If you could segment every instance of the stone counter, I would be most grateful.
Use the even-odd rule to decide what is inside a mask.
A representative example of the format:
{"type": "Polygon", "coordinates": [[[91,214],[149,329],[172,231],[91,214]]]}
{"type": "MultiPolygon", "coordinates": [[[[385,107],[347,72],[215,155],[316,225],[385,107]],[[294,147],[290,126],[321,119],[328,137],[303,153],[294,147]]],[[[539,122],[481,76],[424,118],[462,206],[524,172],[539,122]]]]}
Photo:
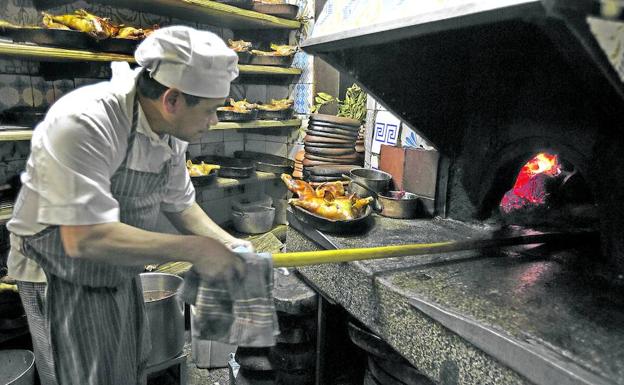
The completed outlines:
{"type": "MultiPolygon", "coordinates": [[[[491,251],[472,251],[381,260],[302,267],[298,270],[319,292],[336,302],[385,340],[428,377],[441,384],[585,384],[624,384],[624,297],[611,289],[607,290],[591,280],[581,279],[576,258],[563,251],[543,250],[534,245],[491,251]],[[420,301],[452,314],[459,314],[473,326],[467,328],[459,324],[441,324],[416,307],[420,301]],[[464,333],[486,329],[488,336],[483,342],[481,337],[464,333]],[[493,334],[503,344],[491,344],[493,334]]],[[[482,238],[499,236],[486,228],[469,227],[462,223],[444,220],[396,220],[375,216],[373,228],[360,236],[338,236],[309,231],[293,218],[287,236],[287,251],[374,246],[482,238]]]]}

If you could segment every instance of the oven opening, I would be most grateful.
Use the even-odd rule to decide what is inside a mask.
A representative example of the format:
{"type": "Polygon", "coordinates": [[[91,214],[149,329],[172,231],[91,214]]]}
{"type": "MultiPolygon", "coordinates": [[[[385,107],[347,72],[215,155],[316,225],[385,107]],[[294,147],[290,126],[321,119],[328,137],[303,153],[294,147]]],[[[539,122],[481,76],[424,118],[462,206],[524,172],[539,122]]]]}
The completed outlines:
{"type": "Polygon", "coordinates": [[[520,168],[513,187],[504,194],[499,205],[500,216],[506,224],[539,226],[574,227],[595,227],[598,223],[598,212],[589,185],[576,167],[568,161],[555,153],[543,152],[536,154],[520,168]]]}

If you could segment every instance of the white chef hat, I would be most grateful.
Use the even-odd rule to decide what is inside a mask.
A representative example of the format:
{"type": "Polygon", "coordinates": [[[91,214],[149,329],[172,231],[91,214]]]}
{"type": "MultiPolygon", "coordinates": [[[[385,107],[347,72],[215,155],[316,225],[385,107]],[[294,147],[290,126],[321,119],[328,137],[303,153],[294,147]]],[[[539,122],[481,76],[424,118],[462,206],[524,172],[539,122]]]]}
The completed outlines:
{"type": "Polygon", "coordinates": [[[208,98],[220,98],[229,96],[230,82],[238,76],[238,56],[232,49],[228,48],[222,39],[212,32],[198,30],[184,26],[171,26],[156,30],[147,37],[136,49],[135,56],[137,63],[149,71],[151,77],[165,86],[178,89],[186,94],[208,98]]]}

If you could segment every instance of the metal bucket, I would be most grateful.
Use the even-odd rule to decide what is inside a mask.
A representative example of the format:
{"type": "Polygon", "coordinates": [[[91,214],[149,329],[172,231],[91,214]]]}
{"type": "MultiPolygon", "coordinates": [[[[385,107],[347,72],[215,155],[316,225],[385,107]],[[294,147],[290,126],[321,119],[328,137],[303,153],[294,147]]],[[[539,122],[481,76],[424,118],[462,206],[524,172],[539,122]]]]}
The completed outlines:
{"type": "Polygon", "coordinates": [[[34,362],[34,354],[28,350],[0,350],[0,384],[13,385],[30,385],[34,384],[35,369],[34,362]]]}
{"type": "Polygon", "coordinates": [[[140,274],[150,332],[150,336],[152,347],[148,361],[149,366],[174,358],[182,352],[184,344],[184,305],[176,293],[183,280],[175,275],[163,273],[144,273],[140,274]]]}
{"type": "Polygon", "coordinates": [[[422,215],[423,211],[421,202],[418,195],[409,192],[401,191],[387,191],[389,192],[379,194],[377,197],[377,201],[380,207],[380,214],[387,217],[395,218],[408,219],[415,218],[422,215]]]}
{"type": "MultiPolygon", "coordinates": [[[[392,177],[392,175],[383,171],[363,168],[357,168],[350,170],[349,178],[363,185],[376,193],[382,193],[388,190],[390,181],[392,177]]],[[[351,184],[349,187],[349,191],[361,197],[365,197],[372,196],[372,194],[364,188],[355,184],[351,184]]]]}

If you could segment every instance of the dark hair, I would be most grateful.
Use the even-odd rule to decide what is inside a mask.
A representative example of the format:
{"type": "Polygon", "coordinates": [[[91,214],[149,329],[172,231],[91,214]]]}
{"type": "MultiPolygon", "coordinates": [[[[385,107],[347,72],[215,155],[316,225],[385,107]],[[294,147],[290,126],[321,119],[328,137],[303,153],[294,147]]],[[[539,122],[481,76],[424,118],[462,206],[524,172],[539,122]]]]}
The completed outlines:
{"type": "MultiPolygon", "coordinates": [[[[163,85],[157,81],[152,78],[147,70],[142,70],[142,71],[138,79],[137,88],[141,95],[146,97],[150,99],[157,99],[169,88],[163,85]]],[[[184,93],[182,93],[185,99],[187,105],[191,107],[198,104],[202,98],[184,93]]]]}

